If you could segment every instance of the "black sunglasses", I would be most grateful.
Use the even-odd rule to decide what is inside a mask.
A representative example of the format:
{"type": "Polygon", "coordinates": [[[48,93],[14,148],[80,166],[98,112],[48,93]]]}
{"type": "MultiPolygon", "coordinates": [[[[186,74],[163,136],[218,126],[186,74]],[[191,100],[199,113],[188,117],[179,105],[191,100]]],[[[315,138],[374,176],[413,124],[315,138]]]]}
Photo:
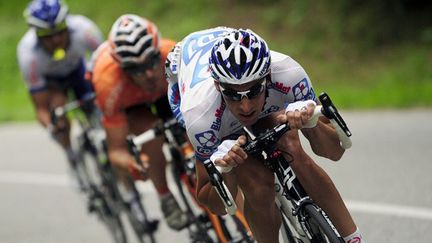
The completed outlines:
{"type": "Polygon", "coordinates": [[[156,68],[160,63],[161,59],[161,56],[159,52],[157,53],[152,55],[147,58],[145,62],[138,65],[132,65],[123,67],[123,71],[129,75],[133,76],[136,75],[140,75],[144,74],[147,70],[152,70],[156,68]]]}
{"type": "Polygon", "coordinates": [[[263,92],[264,92],[266,85],[266,81],[265,77],[262,81],[254,85],[249,89],[245,91],[237,91],[226,88],[219,84],[220,89],[224,97],[228,98],[229,100],[236,101],[240,101],[245,97],[248,99],[253,99],[257,97],[263,92]]]}

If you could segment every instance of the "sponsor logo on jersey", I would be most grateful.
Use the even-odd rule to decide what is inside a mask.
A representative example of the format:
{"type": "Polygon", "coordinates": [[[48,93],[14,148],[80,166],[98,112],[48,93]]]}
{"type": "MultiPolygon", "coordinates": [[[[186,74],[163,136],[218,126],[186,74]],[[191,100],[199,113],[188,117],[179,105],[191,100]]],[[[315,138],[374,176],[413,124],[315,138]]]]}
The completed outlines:
{"type": "Polygon", "coordinates": [[[209,157],[212,153],[215,148],[219,145],[220,141],[220,139],[218,138],[213,130],[209,130],[204,132],[195,135],[195,139],[197,140],[200,145],[201,146],[197,146],[197,151],[201,158],[202,157],[209,157]]]}
{"type": "Polygon", "coordinates": [[[274,89],[282,93],[287,94],[288,94],[291,89],[291,87],[283,86],[285,85],[281,82],[276,82],[272,84],[273,89],[274,89]]]}
{"type": "Polygon", "coordinates": [[[209,130],[204,132],[195,135],[195,139],[197,140],[200,145],[199,146],[198,145],[196,150],[197,158],[203,160],[208,159],[219,144],[220,140],[212,130],[209,130]]]}
{"type": "Polygon", "coordinates": [[[304,100],[315,100],[315,95],[313,90],[309,85],[309,83],[307,79],[305,78],[298,83],[294,86],[293,87],[293,92],[295,99],[295,101],[304,100]]]}
{"type": "Polygon", "coordinates": [[[218,37],[225,33],[227,30],[213,30],[210,32],[198,32],[193,34],[186,39],[182,49],[183,53],[182,60],[185,65],[193,64],[193,71],[192,80],[190,86],[191,88],[200,82],[210,77],[210,74],[208,68],[208,54],[213,46],[218,37]]]}
{"type": "Polygon", "coordinates": [[[222,116],[226,106],[225,103],[226,102],[221,102],[221,104],[219,108],[217,108],[214,115],[215,115],[215,119],[212,124],[210,128],[216,131],[219,131],[221,127],[222,116]]]}

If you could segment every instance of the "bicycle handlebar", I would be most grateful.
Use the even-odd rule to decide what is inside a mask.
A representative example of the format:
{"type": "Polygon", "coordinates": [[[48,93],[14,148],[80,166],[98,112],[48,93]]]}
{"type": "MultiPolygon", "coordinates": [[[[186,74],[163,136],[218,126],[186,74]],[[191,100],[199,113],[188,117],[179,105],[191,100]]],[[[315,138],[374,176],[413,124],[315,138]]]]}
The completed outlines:
{"type": "Polygon", "coordinates": [[[155,125],[156,126],[152,128],[141,134],[136,136],[134,135],[130,135],[129,134],[128,139],[130,146],[140,147],[141,145],[150,141],[156,137],[162,134],[163,134],[164,130],[169,128],[177,124],[176,118],[172,118],[164,122],[160,122],[155,125]]]}
{"type": "Polygon", "coordinates": [[[69,112],[78,108],[79,108],[88,102],[89,102],[95,99],[96,95],[94,92],[85,96],[83,99],[75,100],[65,104],[65,105],[57,107],[53,110],[51,112],[51,119],[53,124],[56,124],[59,118],[64,116],[69,112]]]}
{"type": "Polygon", "coordinates": [[[131,134],[132,135],[128,135],[126,139],[128,146],[129,151],[133,156],[136,162],[140,165],[142,165],[142,161],[140,155],[140,149],[143,144],[148,142],[154,139],[158,136],[163,134],[166,129],[169,129],[177,124],[176,118],[172,118],[164,122],[161,122],[157,123],[154,127],[146,131],[141,134],[136,136],[131,134]]]}

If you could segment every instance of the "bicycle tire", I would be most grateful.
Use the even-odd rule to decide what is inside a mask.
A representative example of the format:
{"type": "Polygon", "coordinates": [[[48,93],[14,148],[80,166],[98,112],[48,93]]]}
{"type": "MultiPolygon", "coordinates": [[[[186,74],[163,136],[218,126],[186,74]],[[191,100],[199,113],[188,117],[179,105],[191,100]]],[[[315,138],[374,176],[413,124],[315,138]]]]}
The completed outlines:
{"type": "Polygon", "coordinates": [[[116,243],[127,243],[127,238],[125,229],[120,216],[120,210],[113,204],[119,203],[113,194],[116,188],[113,188],[114,184],[112,181],[108,182],[105,174],[109,171],[104,171],[98,160],[95,148],[91,141],[86,140],[81,150],[83,151],[82,155],[83,161],[81,161],[81,166],[84,173],[89,184],[89,197],[91,201],[90,207],[94,206],[93,210],[89,208],[90,211],[96,211],[100,219],[105,225],[116,243]],[[88,163],[92,163],[91,168],[96,171],[89,173],[88,163]],[[107,191],[102,192],[103,189],[99,189],[99,188],[107,187],[107,191]],[[100,177],[99,179],[94,178],[96,175],[100,177]],[[90,157],[86,157],[87,154],[90,157]]]}
{"type": "MultiPolygon", "coordinates": [[[[123,223],[122,222],[120,217],[120,213],[114,208],[100,192],[94,191],[96,197],[92,199],[92,207],[91,211],[95,211],[100,219],[108,229],[108,230],[116,243],[127,243],[127,238],[123,223]]],[[[93,188],[92,190],[98,190],[93,188]]]]}
{"type": "Polygon", "coordinates": [[[342,242],[340,236],[338,236],[333,228],[329,224],[327,220],[318,208],[318,207],[312,204],[306,204],[303,209],[305,214],[307,214],[306,219],[307,226],[310,233],[312,237],[311,243],[338,243],[342,242]]]}

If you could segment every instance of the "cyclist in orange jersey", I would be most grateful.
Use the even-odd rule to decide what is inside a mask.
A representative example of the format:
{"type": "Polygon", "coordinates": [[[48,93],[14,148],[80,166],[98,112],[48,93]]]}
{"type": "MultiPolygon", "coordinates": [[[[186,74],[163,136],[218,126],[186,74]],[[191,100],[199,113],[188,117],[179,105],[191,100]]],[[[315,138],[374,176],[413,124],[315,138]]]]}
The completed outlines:
{"type": "MultiPolygon", "coordinates": [[[[97,96],[96,102],[102,111],[102,121],[107,134],[108,152],[109,158],[121,178],[130,173],[136,178],[146,179],[142,176],[146,170],[157,191],[161,202],[161,208],[167,223],[171,228],[179,230],[185,227],[187,223],[187,218],[180,208],[167,185],[165,169],[166,163],[162,151],[163,138],[156,139],[146,144],[142,149],[142,157],[146,158],[143,165],[138,165],[128,151],[126,139],[128,134],[139,134],[153,127],[157,120],[171,117],[172,115],[167,98],[167,83],[164,73],[164,65],[167,54],[175,45],[174,41],[161,38],[157,28],[153,23],[139,16],[128,14],[119,17],[112,26],[108,40],[99,47],[92,57],[92,70],[91,77],[97,96]],[[151,110],[150,105],[157,108],[156,112],[151,110]]],[[[136,199],[130,198],[131,204],[136,199]]]]}

